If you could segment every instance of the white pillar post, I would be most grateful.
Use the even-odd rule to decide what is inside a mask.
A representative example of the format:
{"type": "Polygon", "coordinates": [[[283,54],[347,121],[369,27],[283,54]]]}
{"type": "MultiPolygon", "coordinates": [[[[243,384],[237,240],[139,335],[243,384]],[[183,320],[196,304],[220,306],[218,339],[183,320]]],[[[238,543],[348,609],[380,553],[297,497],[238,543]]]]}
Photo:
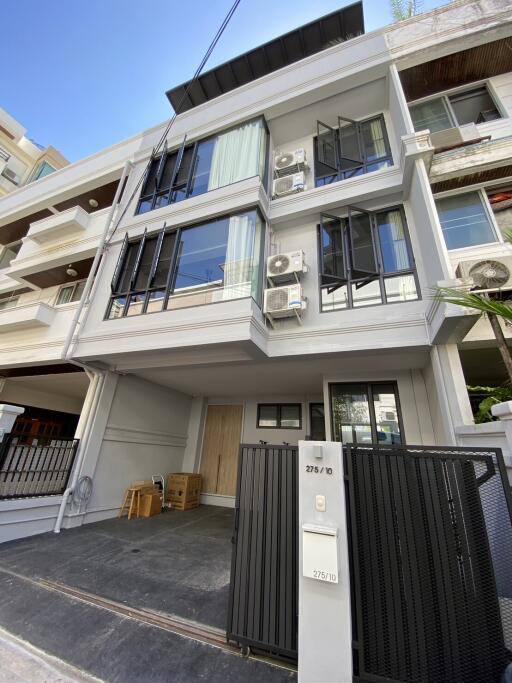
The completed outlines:
{"type": "Polygon", "coordinates": [[[298,639],[298,683],[317,683],[322,680],[331,683],[352,683],[352,642],[348,540],[346,524],[345,494],[342,449],[342,443],[327,442],[299,441],[299,618],[298,639]]]}
{"type": "Polygon", "coordinates": [[[25,408],[17,406],[6,404],[0,404],[0,440],[4,434],[8,433],[11,431],[17,417],[25,412],[25,408]]]}
{"type": "Polygon", "coordinates": [[[512,486],[512,401],[506,401],[492,406],[491,411],[494,417],[496,417],[500,420],[500,424],[503,425],[506,440],[508,448],[508,452],[504,452],[503,454],[508,476],[509,482],[512,486]]]}

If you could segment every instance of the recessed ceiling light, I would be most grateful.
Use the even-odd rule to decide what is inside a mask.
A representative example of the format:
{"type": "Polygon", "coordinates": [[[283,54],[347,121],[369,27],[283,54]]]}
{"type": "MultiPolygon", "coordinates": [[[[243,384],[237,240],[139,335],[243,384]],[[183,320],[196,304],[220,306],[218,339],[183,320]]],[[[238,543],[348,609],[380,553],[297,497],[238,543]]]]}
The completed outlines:
{"type": "Polygon", "coordinates": [[[92,198],[91,197],[88,201],[89,205],[93,208],[97,208],[99,205],[98,201],[96,199],[92,198]]]}

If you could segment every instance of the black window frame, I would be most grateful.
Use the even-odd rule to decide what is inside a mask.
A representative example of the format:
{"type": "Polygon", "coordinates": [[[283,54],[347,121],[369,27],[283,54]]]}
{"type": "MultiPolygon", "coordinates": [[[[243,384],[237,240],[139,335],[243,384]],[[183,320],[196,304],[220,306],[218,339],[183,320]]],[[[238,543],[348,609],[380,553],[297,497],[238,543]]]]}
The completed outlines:
{"type": "Polygon", "coordinates": [[[271,429],[294,430],[298,430],[302,429],[302,403],[257,403],[257,408],[256,429],[271,429]],[[281,416],[283,407],[298,407],[299,413],[299,426],[297,427],[281,426],[281,416]],[[277,422],[276,426],[268,426],[260,425],[260,411],[261,407],[276,407],[276,416],[277,422]]]}
{"type": "Polygon", "coordinates": [[[317,245],[319,297],[319,307],[320,313],[329,313],[360,308],[364,306],[354,306],[352,286],[359,289],[372,282],[379,281],[381,301],[374,304],[367,304],[364,308],[383,305],[408,303],[405,301],[388,301],[385,286],[385,280],[396,277],[410,275],[414,277],[417,297],[408,301],[417,301],[422,299],[416,266],[405,213],[403,205],[395,205],[370,211],[352,205],[347,207],[347,216],[335,216],[331,214],[321,213],[320,222],[317,226],[317,245]],[[388,272],[384,270],[382,251],[378,230],[377,214],[385,213],[399,210],[404,228],[404,235],[410,268],[388,272]],[[373,248],[378,271],[374,274],[362,274],[358,277],[354,277],[351,232],[351,217],[354,212],[368,214],[370,218],[373,248]],[[324,254],[322,244],[323,217],[339,221],[343,254],[343,260],[344,276],[337,277],[323,272],[324,254]],[[322,308],[322,290],[326,289],[330,293],[343,286],[347,286],[347,307],[331,310],[322,308]]]}
{"type": "Polygon", "coordinates": [[[323,401],[310,401],[308,405],[309,416],[309,438],[312,440],[317,440],[313,438],[313,432],[312,428],[313,420],[313,410],[321,406],[324,413],[323,418],[323,439],[317,439],[321,441],[326,441],[325,416],[325,405],[323,401]]]}
{"type": "MultiPolygon", "coordinates": [[[[124,237],[111,282],[111,290],[104,320],[116,320],[128,317],[131,297],[144,295],[144,301],[139,315],[147,314],[152,292],[165,290],[162,302],[162,308],[154,313],[166,312],[169,299],[172,295],[177,275],[177,265],[180,254],[181,235],[184,231],[205,225],[202,221],[168,229],[165,221],[161,229],[148,234],[146,228],[143,234],[130,239],[126,233],[124,237]],[[157,241],[145,288],[134,288],[144,247],[147,241],[156,238],[157,241]],[[154,281],[161,254],[163,242],[167,236],[174,236],[174,242],[171,248],[168,271],[165,286],[155,286],[154,281]],[[128,277],[125,271],[125,263],[130,247],[139,245],[128,277]],[[115,300],[125,298],[121,315],[111,318],[110,313],[115,300]],[[124,279],[128,282],[128,287],[121,290],[120,286],[124,279]]],[[[261,308],[264,279],[264,258],[267,228],[267,223],[258,206],[253,206],[244,210],[211,218],[205,224],[212,224],[239,215],[255,212],[261,222],[263,233],[260,240],[260,251],[259,256],[260,276],[259,300],[255,301],[261,308]]],[[[207,304],[193,304],[189,307],[201,305],[211,305],[207,304]]]]}
{"type": "Polygon", "coordinates": [[[135,215],[141,215],[166,206],[188,199],[193,196],[199,196],[209,191],[209,190],[192,195],[193,186],[192,182],[198,159],[198,149],[201,144],[217,137],[221,134],[234,130],[251,122],[262,121],[266,133],[265,156],[265,162],[261,178],[262,183],[268,193],[269,177],[268,179],[270,140],[270,135],[268,125],[264,116],[257,116],[232,126],[216,133],[189,143],[185,136],[179,148],[170,150],[165,146],[163,151],[151,160],[148,166],[135,211],[135,215]],[[165,166],[172,156],[176,154],[176,160],[168,187],[161,188],[160,184],[165,166]],[[179,185],[175,184],[180,173],[183,160],[188,152],[191,152],[188,171],[186,169],[186,181],[181,181],[179,185]],[[167,195],[167,202],[157,206],[157,198],[167,195]],[[151,207],[143,211],[139,211],[144,202],[149,202],[151,207]],[[176,192],[184,190],[184,196],[177,198],[176,192]],[[152,172],[152,168],[156,168],[156,172],[152,172]]]}
{"type": "MultiPolygon", "coordinates": [[[[351,382],[329,382],[328,386],[329,392],[329,416],[331,431],[331,439],[333,440],[335,436],[334,416],[332,399],[333,395],[332,390],[333,386],[359,386],[364,387],[368,397],[368,401],[370,418],[370,424],[372,436],[372,443],[379,444],[377,437],[377,423],[373,395],[374,388],[381,386],[393,386],[397,415],[397,419],[400,431],[400,440],[399,445],[406,445],[406,438],[404,428],[398,385],[397,380],[361,381],[356,380],[351,382]]],[[[357,445],[357,442],[345,442],[348,443],[354,443],[357,445]]]]}
{"type": "Polygon", "coordinates": [[[364,174],[374,172],[367,167],[386,162],[388,167],[393,165],[393,159],[384,114],[380,114],[358,121],[339,115],[337,128],[331,127],[321,121],[317,121],[317,134],[313,139],[315,188],[364,174]],[[381,121],[386,151],[385,155],[376,159],[368,159],[366,155],[362,131],[363,125],[377,120],[381,121]],[[349,129],[344,124],[354,125],[359,153],[359,159],[344,156],[341,144],[341,131],[349,129]],[[331,166],[322,160],[318,143],[320,136],[320,126],[331,132],[331,146],[333,146],[336,159],[336,166],[331,166]],[[318,173],[319,163],[332,169],[333,173],[318,173]],[[354,164],[348,168],[343,168],[343,162],[354,164]]]}

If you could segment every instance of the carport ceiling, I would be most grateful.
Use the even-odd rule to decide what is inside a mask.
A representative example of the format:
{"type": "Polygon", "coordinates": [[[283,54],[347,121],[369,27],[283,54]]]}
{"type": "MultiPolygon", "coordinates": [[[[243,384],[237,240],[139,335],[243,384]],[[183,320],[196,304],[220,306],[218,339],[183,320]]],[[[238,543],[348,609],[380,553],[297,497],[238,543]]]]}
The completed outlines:
{"type": "Polygon", "coordinates": [[[191,395],[216,397],[233,396],[248,396],[302,394],[322,394],[323,375],[335,377],[342,381],[349,381],[371,372],[375,378],[379,380],[379,372],[424,367],[429,356],[421,351],[408,353],[392,354],[380,350],[378,353],[355,357],[351,354],[312,359],[275,360],[271,359],[260,362],[229,363],[221,365],[162,368],[154,368],[134,371],[133,374],[152,382],[178,390],[191,395]]]}
{"type": "Polygon", "coordinates": [[[47,392],[60,395],[64,397],[83,400],[87,391],[89,384],[89,380],[84,372],[76,373],[58,374],[17,377],[10,377],[7,382],[29,389],[42,392],[47,392]]]}

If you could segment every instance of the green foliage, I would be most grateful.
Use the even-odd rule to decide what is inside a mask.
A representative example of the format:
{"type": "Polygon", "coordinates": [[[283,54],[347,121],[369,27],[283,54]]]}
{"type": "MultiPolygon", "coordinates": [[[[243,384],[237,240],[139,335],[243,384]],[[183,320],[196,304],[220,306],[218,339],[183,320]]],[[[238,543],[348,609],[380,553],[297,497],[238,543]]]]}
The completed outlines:
{"type": "Polygon", "coordinates": [[[444,288],[439,288],[433,298],[441,302],[450,303],[477,310],[482,313],[493,313],[507,322],[512,322],[512,306],[510,302],[500,301],[478,294],[456,289],[444,288]]]}
{"type": "Polygon", "coordinates": [[[505,401],[512,400],[512,387],[508,386],[502,387],[468,386],[467,389],[470,394],[474,394],[487,395],[479,404],[478,410],[474,417],[475,422],[476,424],[493,421],[493,417],[491,411],[492,406],[505,401]]]}
{"type": "Polygon", "coordinates": [[[392,15],[395,22],[402,21],[418,14],[421,10],[421,0],[390,0],[391,10],[392,15]]]}

